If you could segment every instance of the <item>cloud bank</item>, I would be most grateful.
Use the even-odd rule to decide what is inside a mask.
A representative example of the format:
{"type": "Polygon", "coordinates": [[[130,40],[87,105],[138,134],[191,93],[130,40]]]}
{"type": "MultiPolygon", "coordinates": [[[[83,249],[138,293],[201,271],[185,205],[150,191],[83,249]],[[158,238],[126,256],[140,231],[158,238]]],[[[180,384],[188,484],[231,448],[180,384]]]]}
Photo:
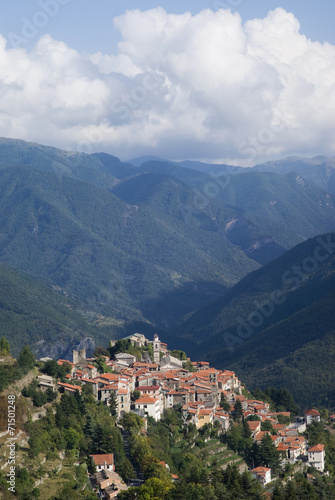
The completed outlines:
{"type": "Polygon", "coordinates": [[[114,54],[82,54],[48,35],[41,37],[30,53],[21,47],[12,48],[4,36],[0,36],[0,136],[19,138],[84,152],[108,151],[124,159],[145,154],[152,154],[173,159],[189,158],[247,164],[290,154],[335,154],[335,46],[311,41],[301,34],[298,19],[281,8],[269,12],[266,18],[250,20],[243,25],[238,12],[205,10],[194,16],[189,13],[173,16],[160,7],[148,11],[132,10],[114,19],[115,28],[120,31],[122,38],[114,54]]]}

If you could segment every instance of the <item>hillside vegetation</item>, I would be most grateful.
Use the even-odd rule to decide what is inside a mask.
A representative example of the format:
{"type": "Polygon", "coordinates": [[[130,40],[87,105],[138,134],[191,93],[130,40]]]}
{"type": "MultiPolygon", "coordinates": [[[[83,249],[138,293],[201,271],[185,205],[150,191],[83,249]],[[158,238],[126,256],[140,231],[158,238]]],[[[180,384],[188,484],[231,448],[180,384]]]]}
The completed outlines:
{"type": "Polygon", "coordinates": [[[170,335],[178,342],[178,337],[184,338],[177,344],[183,347],[186,342],[194,347],[189,350],[194,355],[202,355],[217,366],[232,368],[253,387],[258,386],[263,387],[270,384],[289,388],[298,403],[305,407],[314,404],[332,405],[334,401],[334,373],[333,369],[335,304],[335,253],[333,249],[335,238],[335,233],[329,233],[302,243],[267,265],[247,276],[218,300],[191,315],[170,335]],[[319,256],[322,260],[318,262],[314,256],[319,256]]]}

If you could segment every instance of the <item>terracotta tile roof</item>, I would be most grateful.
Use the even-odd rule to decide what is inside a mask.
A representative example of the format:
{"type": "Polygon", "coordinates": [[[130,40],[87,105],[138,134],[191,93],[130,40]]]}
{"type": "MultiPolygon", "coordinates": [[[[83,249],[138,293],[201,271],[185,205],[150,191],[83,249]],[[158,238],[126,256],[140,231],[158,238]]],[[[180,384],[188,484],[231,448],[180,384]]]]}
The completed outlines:
{"type": "Polygon", "coordinates": [[[308,452],[320,452],[324,451],[324,445],[322,444],[318,444],[308,449],[308,452]]]}
{"type": "Polygon", "coordinates": [[[267,468],[259,466],[260,467],[257,467],[251,470],[251,472],[254,472],[258,474],[259,473],[265,473],[271,470],[270,468],[267,468]]]}
{"type": "Polygon", "coordinates": [[[135,401],[135,404],[154,404],[158,401],[160,401],[156,398],[155,398],[148,396],[144,396],[135,401]]]}
{"type": "Polygon", "coordinates": [[[172,390],[174,391],[171,391],[167,394],[170,395],[177,395],[175,396],[182,395],[186,395],[190,392],[188,391],[182,391],[172,390]]]}
{"type": "Polygon", "coordinates": [[[84,378],[82,380],[83,383],[89,382],[88,383],[98,384],[98,381],[94,379],[84,378]]]}
{"type": "Polygon", "coordinates": [[[113,454],[98,454],[96,455],[91,455],[91,456],[93,459],[95,465],[100,466],[104,465],[105,463],[108,465],[113,465],[114,463],[114,459],[113,454]]]}
{"type": "Polygon", "coordinates": [[[248,425],[250,429],[251,430],[255,430],[259,427],[260,429],[261,423],[260,421],[247,421],[248,425]]]}
{"type": "MultiPolygon", "coordinates": [[[[262,414],[264,415],[259,415],[264,423],[266,421],[272,423],[273,425],[277,424],[277,421],[276,420],[272,418],[267,415],[262,414]]],[[[285,428],[285,426],[283,423],[282,426],[283,424],[285,428]]]]}
{"type": "Polygon", "coordinates": [[[199,415],[210,415],[212,414],[212,410],[200,409],[199,411],[199,415]]]}
{"type": "Polygon", "coordinates": [[[101,374],[96,378],[98,379],[100,378],[108,380],[117,380],[119,379],[119,375],[110,373],[104,373],[106,374],[101,374]]]}
{"type": "Polygon", "coordinates": [[[308,410],[304,411],[305,415],[314,416],[320,416],[320,414],[318,410],[314,409],[310,409],[308,410]]]}
{"type": "Polygon", "coordinates": [[[296,444],[293,444],[289,445],[289,450],[300,450],[300,446],[296,444]]]}
{"type": "Polygon", "coordinates": [[[75,391],[75,390],[79,390],[79,393],[82,389],[82,387],[76,385],[72,385],[72,384],[58,382],[57,385],[61,387],[67,388],[67,389],[75,391]]]}
{"type": "Polygon", "coordinates": [[[110,385],[107,385],[99,389],[98,388],[99,392],[104,391],[116,391],[118,390],[118,386],[116,385],[108,384],[110,385]]]}
{"type": "Polygon", "coordinates": [[[161,386],[157,386],[157,385],[155,386],[139,386],[139,387],[135,389],[141,391],[142,391],[146,390],[155,391],[159,390],[161,386]]]}
{"type": "Polygon", "coordinates": [[[246,399],[244,395],[236,395],[235,398],[235,400],[240,400],[238,401],[242,402],[246,401],[246,399]]]}
{"type": "Polygon", "coordinates": [[[287,451],[288,447],[288,445],[283,444],[285,443],[280,442],[277,446],[278,447],[276,447],[278,451],[287,451]]]}
{"type": "Polygon", "coordinates": [[[299,443],[303,443],[305,442],[305,438],[302,436],[286,436],[284,439],[285,442],[288,443],[295,443],[293,442],[299,443]]]}
{"type": "Polygon", "coordinates": [[[253,405],[256,410],[259,410],[267,408],[265,404],[255,404],[253,405]]]}
{"type": "Polygon", "coordinates": [[[68,360],[61,359],[60,358],[57,362],[57,364],[62,365],[65,363],[68,363],[69,364],[73,367],[76,365],[68,360]]]}
{"type": "Polygon", "coordinates": [[[265,435],[269,434],[269,432],[267,431],[261,431],[256,434],[255,439],[257,441],[261,441],[265,435]]]}

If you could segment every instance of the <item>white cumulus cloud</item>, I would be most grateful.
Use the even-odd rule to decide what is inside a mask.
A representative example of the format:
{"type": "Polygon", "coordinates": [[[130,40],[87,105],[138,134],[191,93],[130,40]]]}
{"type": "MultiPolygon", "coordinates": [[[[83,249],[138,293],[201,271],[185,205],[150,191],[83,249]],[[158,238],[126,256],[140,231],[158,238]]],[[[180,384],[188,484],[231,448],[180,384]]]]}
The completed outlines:
{"type": "Polygon", "coordinates": [[[294,154],[334,154],[335,96],[335,45],[310,41],[300,31],[299,21],[293,15],[280,8],[269,12],[265,19],[254,19],[243,24],[238,12],[205,10],[193,16],[189,13],[178,15],[168,14],[162,7],[146,11],[132,10],[113,20],[122,37],[115,54],[82,54],[48,35],[42,36],[30,53],[22,48],[12,48],[0,34],[0,135],[35,141],[75,150],[82,148],[89,152],[104,150],[124,158],[145,154],[153,154],[174,159],[192,158],[250,164],[270,158],[294,154]]]}

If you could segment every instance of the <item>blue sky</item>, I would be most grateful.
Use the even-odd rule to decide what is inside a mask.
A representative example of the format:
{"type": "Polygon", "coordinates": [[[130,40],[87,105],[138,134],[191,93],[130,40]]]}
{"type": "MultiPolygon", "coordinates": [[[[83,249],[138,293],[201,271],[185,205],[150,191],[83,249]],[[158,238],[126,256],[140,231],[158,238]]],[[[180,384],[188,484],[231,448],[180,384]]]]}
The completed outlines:
{"type": "MultiPolygon", "coordinates": [[[[46,27],[41,29],[39,34],[49,33],[55,38],[63,41],[80,51],[100,51],[109,53],[115,51],[115,45],[120,37],[113,27],[113,18],[129,10],[138,9],[145,10],[161,6],[169,13],[181,14],[187,10],[197,15],[201,10],[210,8],[215,10],[220,6],[225,6],[239,12],[244,22],[255,17],[264,17],[269,10],[281,7],[293,13],[299,19],[302,33],[313,40],[326,41],[335,44],[335,32],[334,28],[335,10],[335,2],[331,0],[323,0],[319,2],[312,0],[190,0],[178,1],[174,0],[164,1],[148,0],[136,1],[124,0],[120,1],[110,0],[64,0],[64,5],[60,6],[59,14],[49,21],[46,27]]],[[[0,32],[4,35],[11,32],[19,33],[22,26],[22,16],[31,20],[35,12],[41,9],[39,1],[13,0],[9,2],[4,2],[1,8],[0,27],[0,32]]]]}
{"type": "Polygon", "coordinates": [[[329,0],[319,3],[312,1],[200,0],[157,2],[153,0],[136,1],[88,0],[13,0],[2,4],[0,23],[0,83],[2,90],[0,101],[0,135],[31,140],[64,148],[91,152],[106,150],[124,159],[144,154],[151,154],[177,159],[188,158],[239,164],[249,164],[294,154],[311,156],[317,154],[334,155],[335,59],[335,3],[329,0]]]}

